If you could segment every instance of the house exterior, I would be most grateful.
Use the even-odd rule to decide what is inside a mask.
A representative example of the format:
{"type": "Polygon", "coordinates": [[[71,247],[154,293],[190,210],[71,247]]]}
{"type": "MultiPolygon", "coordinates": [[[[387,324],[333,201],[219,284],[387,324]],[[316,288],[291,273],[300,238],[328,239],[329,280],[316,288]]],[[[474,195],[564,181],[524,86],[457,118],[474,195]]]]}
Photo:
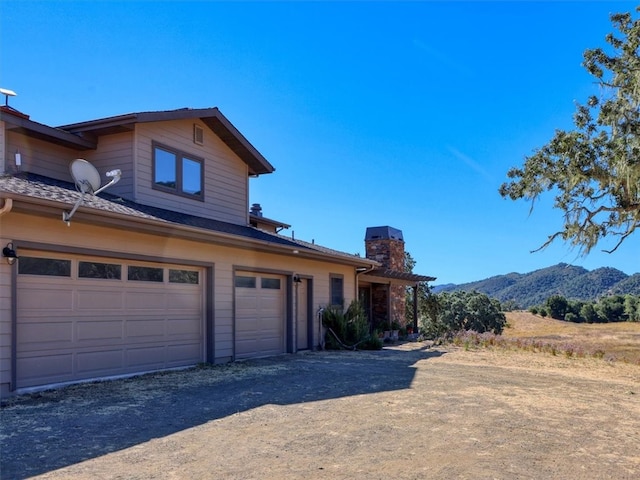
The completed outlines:
{"type": "Polygon", "coordinates": [[[318,308],[335,303],[347,305],[360,294],[359,281],[369,272],[379,272],[364,283],[387,282],[380,260],[347,254],[279,234],[290,225],[263,216],[260,205],[249,206],[249,178],[275,172],[273,167],[217,108],[134,113],[57,127],[44,125],[6,105],[0,109],[0,244],[4,257],[0,261],[0,396],[56,385],[194,365],[201,362],[218,363],[316,348],[322,342],[318,308]],[[68,167],[75,158],[83,158],[96,168],[104,185],[107,171],[121,170],[121,180],[98,195],[81,195],[68,167]],[[69,212],[76,203],[80,206],[68,222],[63,221],[63,212],[69,212]]]}

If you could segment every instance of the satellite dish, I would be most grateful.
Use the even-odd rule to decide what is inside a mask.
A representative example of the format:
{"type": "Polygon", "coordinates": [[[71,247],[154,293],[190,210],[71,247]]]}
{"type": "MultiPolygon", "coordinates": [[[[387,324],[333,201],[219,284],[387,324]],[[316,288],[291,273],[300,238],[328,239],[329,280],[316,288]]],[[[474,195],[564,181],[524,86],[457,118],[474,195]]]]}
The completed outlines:
{"type": "Polygon", "coordinates": [[[93,193],[99,189],[101,184],[100,174],[92,164],[83,159],[75,159],[70,165],[70,171],[78,190],[83,193],[93,193]]]}
{"type": "Polygon", "coordinates": [[[76,159],[70,163],[70,171],[71,175],[74,180],[77,190],[82,194],[70,212],[63,212],[63,219],[69,227],[71,218],[82,203],[83,203],[85,194],[89,194],[96,195],[108,187],[113,185],[119,181],[121,177],[121,171],[118,169],[112,170],[106,173],[106,176],[111,178],[110,182],[101,187],[101,180],[100,175],[96,168],[89,162],[83,159],[76,159]]]}

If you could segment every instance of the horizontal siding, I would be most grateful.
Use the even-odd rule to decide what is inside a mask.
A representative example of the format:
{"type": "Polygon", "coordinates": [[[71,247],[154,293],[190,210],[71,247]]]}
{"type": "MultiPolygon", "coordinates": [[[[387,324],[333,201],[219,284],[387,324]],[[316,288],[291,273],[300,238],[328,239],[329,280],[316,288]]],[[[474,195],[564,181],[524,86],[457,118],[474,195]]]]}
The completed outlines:
{"type": "Polygon", "coordinates": [[[137,201],[150,205],[238,224],[247,224],[248,198],[247,166],[207,127],[202,124],[205,134],[203,147],[192,142],[193,120],[159,122],[136,125],[136,147],[137,201]],[[204,159],[204,202],[162,192],[152,188],[152,141],[157,142],[204,159]]]}
{"type": "Polygon", "coordinates": [[[10,165],[14,166],[14,155],[17,150],[21,153],[22,166],[21,170],[65,181],[73,181],[69,171],[69,166],[72,161],[77,158],[83,158],[91,151],[77,151],[32,138],[15,132],[8,131],[6,141],[6,152],[11,161],[10,165]]]}
{"type": "Polygon", "coordinates": [[[122,173],[121,179],[115,186],[108,188],[108,193],[120,196],[127,199],[134,200],[135,188],[134,164],[133,153],[134,149],[133,142],[134,136],[133,132],[127,132],[123,133],[110,135],[100,137],[97,150],[86,154],[85,158],[91,162],[97,168],[101,174],[103,184],[109,180],[105,175],[106,172],[114,169],[120,169],[122,173]]]}

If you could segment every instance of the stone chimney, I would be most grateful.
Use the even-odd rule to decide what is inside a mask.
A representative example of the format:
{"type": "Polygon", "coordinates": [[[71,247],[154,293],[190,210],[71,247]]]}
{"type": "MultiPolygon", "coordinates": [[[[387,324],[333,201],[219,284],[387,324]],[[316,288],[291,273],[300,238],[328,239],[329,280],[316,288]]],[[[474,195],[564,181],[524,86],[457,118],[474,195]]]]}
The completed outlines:
{"type": "MultiPolygon", "coordinates": [[[[404,260],[405,252],[402,231],[388,226],[381,227],[368,227],[366,231],[365,242],[366,257],[381,263],[383,268],[398,272],[404,272],[404,260]]],[[[405,325],[405,287],[401,285],[389,285],[387,290],[387,285],[374,286],[372,290],[373,304],[378,305],[377,309],[383,309],[388,302],[388,310],[384,316],[389,323],[396,322],[401,325],[405,325]]],[[[381,311],[374,312],[374,317],[380,318],[383,316],[381,311]]]]}
{"type": "Polygon", "coordinates": [[[391,227],[386,226],[384,227],[368,227],[366,231],[365,241],[366,257],[379,262],[386,268],[392,270],[402,272],[404,271],[404,243],[402,231],[391,227]]]}

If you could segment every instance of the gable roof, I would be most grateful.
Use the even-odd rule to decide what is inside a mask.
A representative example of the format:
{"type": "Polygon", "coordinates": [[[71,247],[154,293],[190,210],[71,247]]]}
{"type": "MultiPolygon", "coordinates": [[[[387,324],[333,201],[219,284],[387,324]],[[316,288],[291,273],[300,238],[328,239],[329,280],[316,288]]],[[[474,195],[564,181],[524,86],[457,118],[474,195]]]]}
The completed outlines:
{"type": "Polygon", "coordinates": [[[216,107],[201,109],[184,108],[175,110],[133,113],[59,126],[58,129],[83,137],[89,137],[124,132],[133,130],[136,123],[144,123],[190,119],[199,119],[208,127],[240,158],[247,164],[251,175],[257,175],[271,173],[276,169],[262,155],[216,107]]]}
{"type": "MultiPolygon", "coordinates": [[[[162,231],[170,235],[177,236],[229,246],[235,246],[280,253],[356,266],[375,267],[380,265],[376,261],[334,250],[251,227],[180,213],[174,211],[143,205],[103,192],[96,196],[87,194],[80,210],[76,214],[77,221],[85,221],[103,224],[116,224],[122,226],[126,221],[139,228],[156,232],[162,231]],[[88,209],[93,210],[93,215],[82,214],[88,209]]],[[[80,194],[72,183],[30,173],[22,173],[17,175],[0,176],[0,191],[4,196],[14,199],[14,210],[36,211],[41,214],[49,214],[41,207],[46,206],[55,209],[67,209],[78,200],[80,194]],[[36,203],[37,208],[27,206],[36,203]]]]}

